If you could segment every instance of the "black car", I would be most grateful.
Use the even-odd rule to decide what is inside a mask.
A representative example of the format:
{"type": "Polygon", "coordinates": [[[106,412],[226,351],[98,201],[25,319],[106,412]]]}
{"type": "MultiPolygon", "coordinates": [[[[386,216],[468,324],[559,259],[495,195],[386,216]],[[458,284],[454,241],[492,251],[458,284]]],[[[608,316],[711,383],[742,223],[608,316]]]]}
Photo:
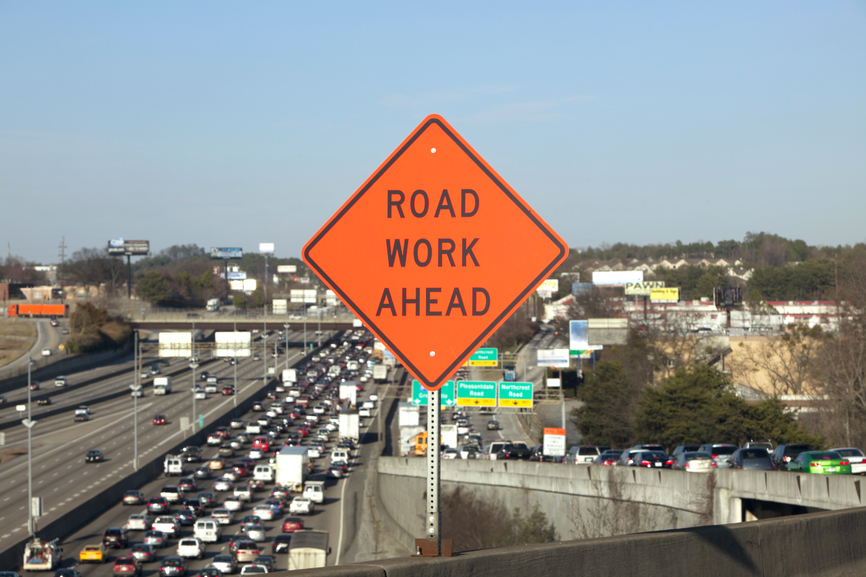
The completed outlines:
{"type": "Polygon", "coordinates": [[[531,453],[528,459],[531,461],[544,462],[560,462],[562,457],[549,456],[543,454],[544,445],[537,445],[531,449],[531,453]]]}
{"type": "Polygon", "coordinates": [[[183,458],[186,462],[201,462],[201,454],[198,448],[193,446],[183,447],[181,454],[183,458]]]}
{"type": "Polygon", "coordinates": [[[99,450],[89,450],[85,457],[85,462],[88,463],[102,462],[104,460],[103,453],[99,450]]]}
{"type": "Polygon", "coordinates": [[[128,537],[126,529],[122,527],[110,527],[104,532],[102,541],[106,547],[117,548],[125,548],[128,544],[128,537]]]}
{"type": "Polygon", "coordinates": [[[164,497],[158,496],[150,499],[147,504],[147,509],[149,513],[164,513],[168,512],[170,507],[168,501],[164,497]]]}
{"type": "Polygon", "coordinates": [[[731,468],[757,470],[774,470],[775,467],[767,450],[763,448],[744,448],[734,452],[728,460],[728,464],[731,468]]]}
{"type": "Polygon", "coordinates": [[[282,533],[275,536],[272,545],[272,552],[275,554],[284,553],[288,553],[290,544],[292,537],[292,533],[282,533]]]}
{"type": "Polygon", "coordinates": [[[520,445],[508,443],[504,445],[497,455],[497,460],[528,460],[531,455],[531,450],[524,445],[520,445]]]}
{"type": "Polygon", "coordinates": [[[202,508],[210,508],[216,506],[216,500],[214,494],[211,492],[203,492],[198,494],[198,500],[202,508]]]}
{"type": "Polygon", "coordinates": [[[276,558],[272,555],[259,555],[254,559],[253,564],[265,566],[268,570],[268,572],[275,572],[276,558]]]}
{"type": "Polygon", "coordinates": [[[812,446],[808,444],[790,444],[786,445],[780,445],[775,448],[772,454],[771,458],[776,469],[782,471],[786,471],[786,465],[796,458],[800,453],[813,450],[812,446]]]}
{"type": "Polygon", "coordinates": [[[671,468],[674,460],[665,453],[661,451],[640,451],[634,455],[632,462],[632,466],[650,468],[671,468]]]}
{"type": "Polygon", "coordinates": [[[195,479],[209,479],[212,477],[212,473],[208,466],[203,466],[195,469],[194,476],[195,479]]]}
{"type": "Polygon", "coordinates": [[[196,517],[202,516],[204,512],[203,506],[199,498],[193,499],[186,499],[182,505],[186,508],[191,508],[196,517]]]}

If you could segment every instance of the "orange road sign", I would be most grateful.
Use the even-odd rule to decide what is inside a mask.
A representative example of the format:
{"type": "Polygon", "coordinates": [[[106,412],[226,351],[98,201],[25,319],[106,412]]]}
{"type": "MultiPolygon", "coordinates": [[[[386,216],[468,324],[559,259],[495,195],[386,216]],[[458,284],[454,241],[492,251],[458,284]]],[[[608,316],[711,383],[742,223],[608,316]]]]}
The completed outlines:
{"type": "Polygon", "coordinates": [[[567,257],[568,246],[441,116],[429,115],[305,245],[302,259],[428,390],[437,390],[567,257]]]}

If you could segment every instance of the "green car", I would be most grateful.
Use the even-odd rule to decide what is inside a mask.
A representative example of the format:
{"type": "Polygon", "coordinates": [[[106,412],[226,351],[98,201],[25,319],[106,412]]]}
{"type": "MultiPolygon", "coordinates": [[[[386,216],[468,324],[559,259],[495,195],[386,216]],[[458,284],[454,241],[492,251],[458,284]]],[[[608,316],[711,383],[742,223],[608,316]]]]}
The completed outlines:
{"type": "Polygon", "coordinates": [[[793,472],[813,473],[822,474],[851,474],[851,468],[850,461],[843,457],[835,451],[801,452],[795,459],[787,464],[787,470],[793,472]]]}

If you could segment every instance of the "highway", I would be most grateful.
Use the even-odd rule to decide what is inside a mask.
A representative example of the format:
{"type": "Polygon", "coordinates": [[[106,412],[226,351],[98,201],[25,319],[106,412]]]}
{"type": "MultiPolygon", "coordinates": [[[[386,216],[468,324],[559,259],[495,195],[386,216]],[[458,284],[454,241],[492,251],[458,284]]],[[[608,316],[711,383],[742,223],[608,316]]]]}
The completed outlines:
{"type": "MultiPolygon", "coordinates": [[[[33,492],[35,497],[42,497],[45,516],[40,520],[43,524],[70,510],[88,496],[97,492],[133,470],[133,401],[128,393],[114,399],[90,406],[93,413],[90,422],[75,423],[71,411],[41,419],[34,403],[33,419],[39,421],[33,429],[33,492]],[[101,449],[107,460],[99,464],[85,464],[83,457],[89,449],[101,449]],[[70,475],[75,480],[74,490],[69,488],[70,475]]],[[[173,377],[173,394],[154,398],[147,382],[145,386],[146,396],[138,399],[138,434],[139,458],[143,460],[161,451],[160,447],[180,437],[180,416],[192,416],[192,395],[181,393],[191,388],[191,371],[186,367],[182,376],[173,377]],[[157,427],[152,425],[153,416],[158,413],[168,415],[168,425],[157,427]]],[[[27,514],[22,498],[27,499],[27,459],[21,456],[0,465],[0,551],[27,534],[27,514]]],[[[81,389],[57,395],[57,406],[75,407],[88,403],[88,399],[104,395],[113,391],[127,391],[134,375],[128,373],[110,377],[81,389]]],[[[246,359],[238,363],[238,397],[242,400],[261,386],[263,362],[246,359]]],[[[217,394],[204,401],[197,401],[197,412],[205,416],[205,422],[234,406],[234,398],[217,394]]],[[[6,429],[6,445],[3,450],[7,455],[17,449],[26,451],[26,428],[19,426],[6,429]]],[[[216,373],[223,382],[233,382],[234,368],[229,363],[215,360],[208,363],[202,362],[200,369],[216,373]]],[[[185,359],[174,359],[162,372],[181,367],[189,362],[185,359]]],[[[303,356],[301,350],[289,350],[289,362],[293,363],[303,356]]],[[[6,410],[0,421],[15,420],[20,417],[13,411],[6,410]]],[[[78,377],[70,375],[70,383],[78,377]]],[[[54,404],[44,409],[57,408],[54,404]]]]}
{"type": "MultiPolygon", "coordinates": [[[[19,319],[20,321],[33,323],[36,327],[37,335],[33,345],[30,349],[30,355],[34,360],[39,361],[43,360],[42,353],[43,349],[47,348],[52,351],[52,357],[40,362],[40,366],[58,358],[58,356],[65,354],[57,347],[65,341],[66,336],[61,334],[61,330],[64,323],[69,322],[65,319],[59,319],[61,324],[57,327],[52,327],[48,319],[19,319]]],[[[28,360],[28,356],[26,354],[11,362],[0,369],[0,379],[5,378],[14,372],[17,373],[14,369],[26,368],[28,360]]]]}

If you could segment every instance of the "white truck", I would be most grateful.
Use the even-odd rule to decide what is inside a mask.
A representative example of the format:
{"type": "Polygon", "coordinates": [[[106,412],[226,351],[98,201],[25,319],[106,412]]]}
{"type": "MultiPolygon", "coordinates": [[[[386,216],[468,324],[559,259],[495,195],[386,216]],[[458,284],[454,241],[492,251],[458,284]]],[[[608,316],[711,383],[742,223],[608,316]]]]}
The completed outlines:
{"type": "Polygon", "coordinates": [[[353,381],[348,381],[339,384],[339,396],[340,400],[348,399],[351,405],[355,406],[357,402],[357,384],[353,381]]]}
{"type": "Polygon", "coordinates": [[[219,310],[220,306],[220,300],[215,298],[214,299],[210,299],[207,301],[206,310],[209,311],[215,311],[219,310]]]}
{"type": "Polygon", "coordinates": [[[360,419],[357,411],[349,410],[344,410],[339,415],[339,438],[349,438],[357,442],[359,441],[360,433],[360,419]]]}
{"type": "Polygon", "coordinates": [[[282,448],[276,457],[276,463],[275,484],[284,486],[293,492],[301,492],[310,470],[310,462],[307,447],[297,446],[287,446],[282,448]]]}
{"type": "Polygon", "coordinates": [[[328,545],[328,533],[324,531],[301,530],[294,532],[289,545],[288,560],[288,570],[295,570],[325,567],[327,558],[331,551],[328,545]]]}
{"type": "Polygon", "coordinates": [[[282,375],[282,379],[283,383],[297,383],[297,370],[294,368],[283,369],[282,375]]]}
{"type": "Polygon", "coordinates": [[[458,435],[457,426],[445,424],[440,427],[441,443],[449,448],[458,449],[458,435]]]}
{"type": "Polygon", "coordinates": [[[379,383],[383,383],[387,381],[388,375],[388,367],[383,364],[377,364],[373,366],[373,374],[372,374],[374,382],[379,383]]]}
{"type": "Polygon", "coordinates": [[[161,376],[159,377],[155,377],[153,381],[153,385],[154,395],[165,395],[171,393],[171,377],[167,376],[161,376]]]}

